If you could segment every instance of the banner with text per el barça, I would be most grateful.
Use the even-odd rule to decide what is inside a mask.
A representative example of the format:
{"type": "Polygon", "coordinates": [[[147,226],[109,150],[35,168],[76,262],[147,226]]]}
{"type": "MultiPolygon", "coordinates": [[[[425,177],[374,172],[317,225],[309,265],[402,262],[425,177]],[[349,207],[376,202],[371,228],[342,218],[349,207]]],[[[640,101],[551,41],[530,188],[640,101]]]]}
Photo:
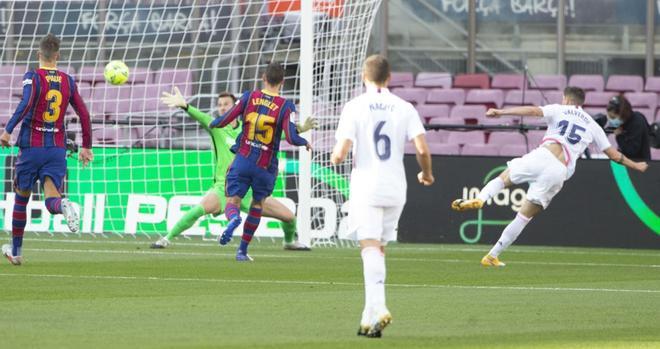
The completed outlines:
{"type": "MultiPolygon", "coordinates": [[[[629,171],[622,166],[606,160],[578,160],[576,174],[567,182],[546,211],[542,212],[530,222],[516,242],[522,245],[577,246],[635,248],[660,248],[660,161],[651,162],[648,171],[644,173],[629,171]]],[[[497,241],[504,227],[512,220],[525,197],[526,185],[504,190],[497,195],[482,210],[469,212],[455,212],[450,209],[450,202],[457,198],[475,197],[484,184],[505,169],[507,158],[433,156],[433,166],[436,183],[428,188],[415,183],[418,166],[413,155],[405,158],[408,181],[408,200],[400,222],[399,241],[406,242],[461,243],[480,243],[491,244],[497,241]]]]}

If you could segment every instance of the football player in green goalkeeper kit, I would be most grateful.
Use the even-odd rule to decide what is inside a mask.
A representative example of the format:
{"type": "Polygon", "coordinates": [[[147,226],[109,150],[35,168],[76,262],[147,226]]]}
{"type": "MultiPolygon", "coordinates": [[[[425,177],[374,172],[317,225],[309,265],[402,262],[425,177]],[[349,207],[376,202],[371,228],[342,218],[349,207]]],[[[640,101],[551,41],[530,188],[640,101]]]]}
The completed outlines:
{"type": "MultiPolygon", "coordinates": [[[[200,123],[205,130],[210,134],[214,146],[216,166],[213,185],[198,205],[193,207],[178,221],[167,235],[151,245],[151,248],[165,248],[171,243],[171,239],[177,236],[192,226],[201,217],[207,214],[221,215],[225,206],[225,174],[235,155],[229,150],[241,130],[237,121],[225,128],[211,128],[207,127],[214,117],[199,110],[193,106],[189,106],[176,86],[172,95],[164,91],[160,101],[172,108],[178,107],[184,110],[193,118],[200,123]]],[[[282,221],[282,228],[284,232],[284,249],[288,250],[309,251],[310,248],[295,240],[296,228],[296,217],[285,205],[270,196],[265,201],[262,215],[282,221]]],[[[236,98],[230,93],[224,92],[219,95],[217,102],[217,112],[221,116],[234,105],[236,98]]],[[[317,127],[317,121],[313,118],[309,118],[302,124],[297,125],[298,132],[301,133],[317,127]]],[[[251,193],[249,192],[241,203],[241,211],[248,212],[251,200],[251,193]]]]}

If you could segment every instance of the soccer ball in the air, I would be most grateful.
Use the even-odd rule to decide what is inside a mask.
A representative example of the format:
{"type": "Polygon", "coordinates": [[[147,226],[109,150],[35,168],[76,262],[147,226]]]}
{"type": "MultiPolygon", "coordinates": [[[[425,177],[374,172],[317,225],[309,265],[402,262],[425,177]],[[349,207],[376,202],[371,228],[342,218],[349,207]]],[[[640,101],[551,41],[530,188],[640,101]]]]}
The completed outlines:
{"type": "Polygon", "coordinates": [[[117,60],[113,60],[108,63],[105,67],[104,72],[105,81],[113,85],[121,85],[125,83],[128,79],[129,75],[129,70],[125,63],[121,61],[117,60]]]}

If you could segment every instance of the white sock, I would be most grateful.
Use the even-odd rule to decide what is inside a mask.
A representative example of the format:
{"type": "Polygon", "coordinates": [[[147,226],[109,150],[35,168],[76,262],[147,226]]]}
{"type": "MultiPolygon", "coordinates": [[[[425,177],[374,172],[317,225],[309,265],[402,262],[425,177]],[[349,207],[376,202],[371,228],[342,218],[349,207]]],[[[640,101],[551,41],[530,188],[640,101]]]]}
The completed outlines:
{"type": "Polygon", "coordinates": [[[502,190],[505,186],[504,181],[500,177],[496,177],[487,184],[480,192],[477,197],[479,199],[485,202],[490,199],[502,190]]]}
{"type": "MultiPolygon", "coordinates": [[[[376,315],[382,312],[386,311],[385,300],[385,279],[386,275],[385,258],[379,247],[365,247],[361,253],[363,262],[363,266],[365,289],[365,313],[370,313],[376,315]]],[[[372,319],[366,322],[370,323],[372,319]]]]}
{"type": "Polygon", "coordinates": [[[518,213],[512,222],[507,225],[504,230],[499,240],[495,244],[488,254],[491,256],[496,257],[513,243],[531,219],[526,217],[519,213],[518,213]]]}

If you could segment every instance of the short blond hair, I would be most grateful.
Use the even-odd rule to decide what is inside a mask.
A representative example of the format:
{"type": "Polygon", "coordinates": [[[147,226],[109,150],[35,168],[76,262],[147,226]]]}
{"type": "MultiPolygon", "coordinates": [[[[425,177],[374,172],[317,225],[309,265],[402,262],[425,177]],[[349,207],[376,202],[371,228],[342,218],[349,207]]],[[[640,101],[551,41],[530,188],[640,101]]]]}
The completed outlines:
{"type": "Polygon", "coordinates": [[[363,72],[366,79],[370,81],[379,85],[383,85],[387,82],[390,77],[390,66],[388,60],[384,56],[380,55],[373,55],[368,57],[365,61],[363,65],[363,72]]]}

